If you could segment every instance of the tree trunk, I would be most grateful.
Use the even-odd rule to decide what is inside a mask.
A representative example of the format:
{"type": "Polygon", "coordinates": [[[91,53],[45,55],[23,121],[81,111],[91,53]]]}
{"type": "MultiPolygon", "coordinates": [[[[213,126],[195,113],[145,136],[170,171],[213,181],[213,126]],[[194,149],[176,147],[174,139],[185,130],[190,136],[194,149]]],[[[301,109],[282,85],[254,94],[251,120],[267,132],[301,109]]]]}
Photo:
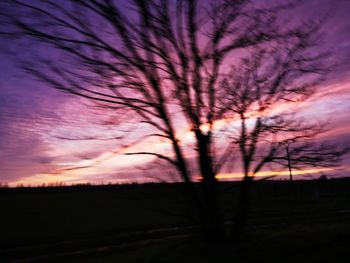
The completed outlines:
{"type": "Polygon", "coordinates": [[[204,208],[205,213],[204,216],[204,225],[208,239],[211,242],[217,243],[223,241],[224,233],[219,204],[218,185],[217,179],[216,179],[212,164],[212,160],[210,150],[210,141],[208,136],[202,134],[198,135],[197,133],[198,139],[199,163],[201,174],[203,179],[202,184],[204,208]]]}
{"type": "Polygon", "coordinates": [[[176,155],[177,163],[177,167],[181,174],[183,180],[184,180],[186,188],[186,194],[188,198],[190,203],[190,207],[195,209],[195,213],[201,218],[203,217],[203,206],[201,201],[200,196],[195,187],[195,186],[191,180],[190,173],[189,175],[187,164],[184,158],[180,148],[176,140],[174,138],[173,143],[173,147],[176,155]]]}
{"type": "Polygon", "coordinates": [[[242,239],[245,230],[248,210],[249,210],[250,202],[250,192],[251,178],[247,176],[246,175],[241,183],[240,191],[238,199],[238,203],[235,211],[234,220],[230,235],[231,240],[238,242],[242,239]]]}

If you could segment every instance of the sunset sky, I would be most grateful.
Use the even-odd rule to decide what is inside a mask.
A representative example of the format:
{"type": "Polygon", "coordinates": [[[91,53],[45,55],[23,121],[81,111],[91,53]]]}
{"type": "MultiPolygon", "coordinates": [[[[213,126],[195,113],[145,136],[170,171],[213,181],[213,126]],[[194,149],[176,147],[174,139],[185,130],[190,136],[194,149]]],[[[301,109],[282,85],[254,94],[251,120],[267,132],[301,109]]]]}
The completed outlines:
{"type": "MultiPolygon", "coordinates": [[[[126,149],[121,146],[135,141],[134,133],[128,136],[128,131],[141,130],[145,127],[127,121],[127,115],[122,125],[114,126],[107,124],[113,121],[113,113],[101,114],[100,110],[92,107],[89,101],[62,93],[34,80],[20,70],[16,63],[15,57],[26,56],[27,49],[16,49],[10,40],[1,39],[0,58],[0,183],[35,185],[59,182],[68,184],[77,183],[137,182],[154,181],[157,173],[165,169],[152,166],[156,158],[149,156],[125,156],[129,149],[135,150],[152,149],[157,152],[166,153],[170,151],[171,145],[158,139],[150,138],[134,144],[126,149]],[[123,140],[112,137],[126,136],[123,140]],[[84,137],[90,140],[75,140],[84,137]]],[[[350,140],[350,0],[309,0],[295,19],[331,8],[331,17],[324,26],[323,33],[324,44],[332,50],[339,66],[322,85],[319,93],[300,107],[302,116],[311,120],[317,119],[329,121],[332,130],[323,135],[322,139],[344,144],[350,140]]],[[[318,176],[322,173],[339,176],[350,176],[350,157],[346,156],[339,169],[322,168],[316,169],[311,167],[293,173],[300,178],[308,178],[304,175],[318,176]]],[[[186,126],[179,121],[178,137],[184,147],[190,148],[193,141],[192,134],[186,126]]],[[[241,177],[238,163],[231,172],[226,172],[218,175],[218,179],[236,179],[241,177]]],[[[287,171],[271,172],[267,170],[261,172],[258,176],[280,175],[282,179],[288,176],[287,171]]],[[[218,130],[227,120],[223,120],[216,123],[218,130]]],[[[51,51],[42,49],[40,52],[46,53],[51,51]]],[[[282,104],[276,110],[283,110],[282,104]]]]}

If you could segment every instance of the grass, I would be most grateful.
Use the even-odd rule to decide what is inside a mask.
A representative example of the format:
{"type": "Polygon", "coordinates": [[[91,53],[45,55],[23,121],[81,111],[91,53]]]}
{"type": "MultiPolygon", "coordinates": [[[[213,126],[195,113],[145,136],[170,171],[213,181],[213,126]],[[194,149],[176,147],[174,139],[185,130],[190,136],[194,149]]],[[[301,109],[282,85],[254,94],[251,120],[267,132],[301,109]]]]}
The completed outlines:
{"type": "MultiPolygon", "coordinates": [[[[123,248],[109,249],[103,252],[93,252],[65,257],[51,258],[53,262],[93,262],[253,262],[261,261],[282,262],[350,262],[347,245],[350,240],[350,180],[340,180],[296,182],[297,199],[291,194],[290,185],[284,181],[264,182],[254,185],[251,192],[252,204],[248,227],[247,240],[238,247],[231,244],[226,244],[208,248],[208,244],[197,236],[191,236],[185,239],[167,241],[123,248]]],[[[34,257],[43,253],[58,253],[92,248],[111,243],[121,244],[126,240],[115,240],[115,236],[134,231],[171,226],[190,224],[184,215],[188,210],[187,201],[182,194],[183,186],[175,184],[87,187],[74,187],[23,189],[0,189],[0,205],[1,209],[0,224],[2,226],[0,238],[0,261],[3,252],[10,248],[16,248],[26,246],[42,246],[37,250],[32,247],[22,251],[22,258],[34,257]],[[82,240],[78,242],[61,244],[45,248],[45,244],[73,240],[82,240]]],[[[223,189],[222,206],[227,219],[231,218],[237,192],[238,183],[226,183],[219,186],[223,189]]],[[[21,256],[15,253],[7,253],[7,258],[21,256]]]]}
{"type": "MultiPolygon", "coordinates": [[[[252,262],[284,262],[288,263],[297,262],[349,262],[350,254],[348,247],[348,242],[350,239],[350,230],[349,225],[335,224],[320,225],[305,227],[298,226],[285,228],[284,230],[264,231],[260,231],[249,234],[250,238],[238,247],[231,244],[218,245],[214,247],[203,242],[197,239],[189,239],[185,241],[174,241],[147,246],[138,247],[128,250],[116,251],[112,251],[102,254],[91,254],[87,256],[79,257],[64,258],[64,262],[115,262],[130,263],[134,262],[143,263],[148,263],[165,262],[170,263],[181,262],[186,263],[201,262],[205,263],[252,262]]],[[[61,258],[52,262],[60,262],[61,258]]]]}
{"type": "Polygon", "coordinates": [[[2,228],[0,239],[0,245],[9,247],[51,241],[101,236],[132,229],[140,229],[165,226],[181,223],[183,219],[168,215],[163,212],[164,208],[178,211],[184,203],[181,196],[169,191],[169,195],[164,195],[162,190],[150,194],[149,189],[139,190],[135,187],[130,189],[117,187],[116,188],[100,189],[89,188],[78,191],[68,191],[71,189],[35,189],[10,192],[0,194],[0,203],[1,211],[0,224],[2,228]]]}

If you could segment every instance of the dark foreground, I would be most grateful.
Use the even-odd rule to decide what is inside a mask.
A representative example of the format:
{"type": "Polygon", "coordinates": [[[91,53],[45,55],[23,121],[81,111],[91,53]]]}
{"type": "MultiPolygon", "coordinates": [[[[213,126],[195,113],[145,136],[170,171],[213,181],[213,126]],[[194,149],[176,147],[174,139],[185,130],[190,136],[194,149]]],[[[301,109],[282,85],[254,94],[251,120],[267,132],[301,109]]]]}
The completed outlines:
{"type": "MultiPolygon", "coordinates": [[[[298,181],[293,189],[288,181],[267,181],[254,184],[251,192],[252,204],[245,239],[238,245],[229,244],[209,245],[204,242],[200,229],[194,226],[192,219],[187,216],[189,209],[187,200],[183,196],[184,187],[180,184],[161,184],[118,186],[83,186],[77,187],[0,189],[0,203],[1,207],[0,220],[0,262],[258,262],[350,262],[350,180],[345,179],[319,181],[298,181]]],[[[222,183],[222,206],[227,225],[231,222],[238,187],[238,183],[222,183]]]]}

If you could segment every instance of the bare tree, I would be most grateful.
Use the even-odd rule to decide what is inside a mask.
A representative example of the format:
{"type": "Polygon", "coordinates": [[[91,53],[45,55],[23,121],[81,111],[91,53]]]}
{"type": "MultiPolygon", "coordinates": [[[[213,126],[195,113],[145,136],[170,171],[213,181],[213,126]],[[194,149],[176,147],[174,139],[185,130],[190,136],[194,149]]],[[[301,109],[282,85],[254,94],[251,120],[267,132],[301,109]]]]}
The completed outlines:
{"type": "Polygon", "coordinates": [[[342,156],[348,152],[348,148],[328,143],[316,143],[315,138],[328,130],[324,122],[317,120],[303,119],[298,114],[301,108],[316,92],[332,66],[329,59],[331,54],[320,49],[316,44],[319,40],[315,34],[319,25],[315,23],[296,36],[277,44],[265,43],[255,46],[228,75],[219,84],[222,95],[220,108],[224,118],[230,118],[235,125],[231,130],[231,142],[226,152],[231,154],[230,150],[235,144],[239,150],[242,162],[242,169],[244,176],[235,221],[233,232],[235,236],[239,236],[243,231],[246,214],[249,207],[249,187],[255,175],[268,164],[277,164],[283,167],[288,167],[292,182],[292,163],[295,168],[312,167],[333,167],[338,165],[342,156]]]}
{"type": "MultiPolygon", "coordinates": [[[[174,166],[188,187],[188,195],[195,205],[210,240],[220,240],[223,236],[223,224],[220,216],[216,174],[220,171],[227,152],[215,152],[216,138],[212,136],[215,131],[215,122],[224,117],[220,104],[222,88],[218,84],[228,60],[238,51],[245,52],[250,47],[265,43],[274,46],[280,46],[293,40],[301,45],[305,35],[318,29],[307,23],[286,26],[279,22],[278,17],[287,9],[291,9],[294,5],[290,3],[284,5],[255,7],[245,0],[231,1],[211,1],[200,3],[194,0],[182,1],[169,1],[165,0],[149,1],[140,0],[130,1],[126,7],[112,0],[96,0],[86,1],[78,0],[56,1],[50,0],[42,1],[6,0],[1,3],[5,20],[9,25],[3,33],[10,36],[24,36],[54,49],[53,53],[41,54],[35,59],[22,64],[26,71],[55,89],[98,102],[101,106],[114,111],[116,115],[129,111],[133,112],[135,120],[148,125],[151,129],[144,135],[166,139],[172,147],[172,153],[167,155],[157,152],[147,151],[128,153],[154,156],[163,160],[174,166]],[[198,171],[190,171],[187,156],[179,136],[179,119],[194,133],[198,171]],[[200,192],[193,186],[194,177],[199,175],[203,179],[200,192]]],[[[266,130],[282,130],[285,117],[274,116],[267,122],[259,117],[255,128],[249,137],[251,141],[249,146],[245,125],[247,108],[240,114],[242,123],[240,149],[243,154],[245,178],[250,168],[249,162],[255,151],[255,143],[266,130]]],[[[296,94],[298,90],[279,90],[280,82],[270,89],[273,94],[254,101],[263,101],[265,107],[283,98],[278,97],[286,92],[296,94]]],[[[266,71],[265,81],[284,79],[284,74],[269,76],[266,71]]],[[[244,94],[251,98],[259,92],[247,88],[244,94]]],[[[244,74],[238,69],[236,75],[244,74]]],[[[232,98],[241,95],[232,93],[232,98]]],[[[266,156],[261,166],[267,161],[266,156]]],[[[270,151],[276,151],[273,146],[270,151]]]]}

